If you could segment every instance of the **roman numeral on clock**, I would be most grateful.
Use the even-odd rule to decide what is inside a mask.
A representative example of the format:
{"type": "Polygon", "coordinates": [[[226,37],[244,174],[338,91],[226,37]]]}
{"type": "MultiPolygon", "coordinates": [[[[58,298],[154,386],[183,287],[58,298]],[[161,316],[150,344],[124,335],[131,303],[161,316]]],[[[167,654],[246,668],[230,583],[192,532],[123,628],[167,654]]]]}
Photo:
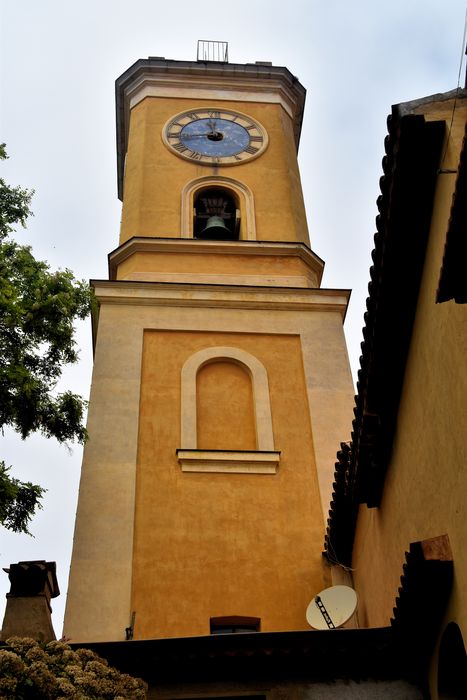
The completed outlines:
{"type": "Polygon", "coordinates": [[[245,151],[246,152],[250,154],[254,154],[258,152],[259,148],[249,145],[244,149],[245,151]]]}

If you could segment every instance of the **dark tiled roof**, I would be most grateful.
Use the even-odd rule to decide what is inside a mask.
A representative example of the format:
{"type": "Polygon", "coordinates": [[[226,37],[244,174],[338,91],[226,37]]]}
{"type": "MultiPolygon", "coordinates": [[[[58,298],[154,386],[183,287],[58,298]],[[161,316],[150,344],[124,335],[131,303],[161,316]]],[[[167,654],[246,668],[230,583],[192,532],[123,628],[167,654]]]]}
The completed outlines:
{"type": "Polygon", "coordinates": [[[415,669],[418,669],[418,678],[426,677],[426,665],[433,652],[441,623],[452,588],[453,578],[453,561],[448,535],[443,535],[428,540],[412,543],[406,557],[398,595],[391,624],[400,641],[401,653],[413,659],[415,669]]]}
{"type": "Polygon", "coordinates": [[[467,258],[467,123],[466,125],[463,145],[460,158],[458,173],[447,234],[442,269],[436,301],[443,302],[453,299],[456,303],[467,303],[467,278],[465,262],[467,258]]]}
{"type": "Polygon", "coordinates": [[[345,629],[215,635],[196,637],[76,644],[73,648],[85,647],[91,649],[121,671],[142,678],[149,684],[227,681],[263,681],[301,679],[310,682],[324,682],[336,679],[362,680],[370,677],[374,679],[403,679],[410,673],[406,658],[399,653],[399,639],[391,627],[368,629],[345,629]]]}
{"type": "Polygon", "coordinates": [[[414,115],[400,116],[397,106],[388,120],[389,133],[385,140],[384,174],[380,181],[381,194],[378,200],[377,232],[375,236],[366,313],[355,403],[351,445],[347,454],[341,454],[336,467],[336,480],[329,518],[325,546],[327,558],[349,564],[357,510],[360,502],[372,507],[379,504],[392,447],[398,408],[415,313],[430,224],[436,177],[445,128],[444,122],[426,122],[423,116],[414,115]]]}
{"type": "Polygon", "coordinates": [[[351,447],[349,443],[341,443],[341,449],[337,454],[337,461],[335,465],[333,494],[330,506],[328,525],[325,540],[325,553],[331,564],[340,564],[350,568],[353,539],[357,511],[354,505],[355,501],[354,494],[354,482],[351,469],[351,447]]]}

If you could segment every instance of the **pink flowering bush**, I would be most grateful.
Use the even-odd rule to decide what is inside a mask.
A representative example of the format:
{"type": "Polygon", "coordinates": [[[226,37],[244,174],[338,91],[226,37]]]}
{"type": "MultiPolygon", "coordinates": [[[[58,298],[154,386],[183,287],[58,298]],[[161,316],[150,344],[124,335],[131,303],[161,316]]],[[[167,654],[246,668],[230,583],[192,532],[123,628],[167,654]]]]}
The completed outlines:
{"type": "Polygon", "coordinates": [[[99,657],[92,651],[85,649],[72,650],[68,644],[58,641],[41,644],[32,639],[13,637],[7,640],[8,648],[0,648],[0,700],[126,700],[144,700],[147,696],[147,686],[143,681],[121,673],[108,665],[107,661],[99,657]]]}

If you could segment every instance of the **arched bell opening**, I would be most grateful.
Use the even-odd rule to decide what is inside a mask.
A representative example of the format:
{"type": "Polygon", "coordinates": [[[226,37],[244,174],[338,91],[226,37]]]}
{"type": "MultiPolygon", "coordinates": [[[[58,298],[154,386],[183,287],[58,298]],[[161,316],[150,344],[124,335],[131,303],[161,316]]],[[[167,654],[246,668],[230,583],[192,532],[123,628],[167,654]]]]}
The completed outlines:
{"type": "Polygon", "coordinates": [[[222,188],[213,187],[199,191],[194,200],[194,223],[193,227],[194,238],[208,240],[238,240],[240,227],[240,213],[235,195],[231,192],[222,188]]]}

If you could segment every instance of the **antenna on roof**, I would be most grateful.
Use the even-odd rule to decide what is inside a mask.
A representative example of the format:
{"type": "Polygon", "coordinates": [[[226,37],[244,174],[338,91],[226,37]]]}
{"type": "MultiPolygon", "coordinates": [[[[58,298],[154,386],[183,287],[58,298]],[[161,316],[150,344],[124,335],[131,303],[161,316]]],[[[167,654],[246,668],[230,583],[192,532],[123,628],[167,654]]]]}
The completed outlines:
{"type": "Polygon", "coordinates": [[[228,63],[228,42],[205,40],[198,40],[197,45],[197,62],[215,62],[228,63]]]}

